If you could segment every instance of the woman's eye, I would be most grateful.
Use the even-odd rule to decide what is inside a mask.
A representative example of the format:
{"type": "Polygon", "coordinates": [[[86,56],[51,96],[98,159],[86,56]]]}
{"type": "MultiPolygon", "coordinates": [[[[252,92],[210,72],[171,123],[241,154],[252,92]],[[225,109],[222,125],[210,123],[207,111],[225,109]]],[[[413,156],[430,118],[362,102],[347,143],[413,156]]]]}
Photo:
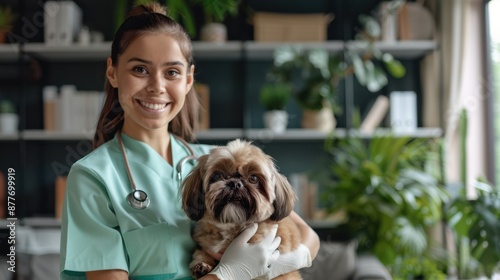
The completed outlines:
{"type": "Polygon", "coordinates": [[[248,179],[249,182],[253,184],[259,183],[258,182],[258,177],[255,175],[250,175],[248,179]]]}
{"type": "Polygon", "coordinates": [[[167,75],[170,77],[176,77],[180,75],[180,72],[176,70],[169,70],[168,72],[167,70],[167,75]]]}
{"type": "Polygon", "coordinates": [[[133,70],[135,72],[141,74],[146,74],[148,73],[145,67],[137,66],[138,67],[134,67],[133,70]]]}

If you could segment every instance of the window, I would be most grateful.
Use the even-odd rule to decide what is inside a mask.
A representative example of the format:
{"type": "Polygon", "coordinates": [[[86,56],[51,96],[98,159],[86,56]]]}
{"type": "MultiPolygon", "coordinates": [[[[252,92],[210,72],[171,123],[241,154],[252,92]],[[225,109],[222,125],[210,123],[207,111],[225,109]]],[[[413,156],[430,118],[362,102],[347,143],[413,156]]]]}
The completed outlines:
{"type": "Polygon", "coordinates": [[[491,68],[490,82],[492,83],[490,86],[495,102],[493,109],[495,136],[495,148],[496,152],[495,159],[495,166],[496,182],[497,188],[500,188],[500,16],[500,0],[492,0],[487,3],[487,9],[488,33],[490,46],[489,47],[491,62],[491,68]]]}

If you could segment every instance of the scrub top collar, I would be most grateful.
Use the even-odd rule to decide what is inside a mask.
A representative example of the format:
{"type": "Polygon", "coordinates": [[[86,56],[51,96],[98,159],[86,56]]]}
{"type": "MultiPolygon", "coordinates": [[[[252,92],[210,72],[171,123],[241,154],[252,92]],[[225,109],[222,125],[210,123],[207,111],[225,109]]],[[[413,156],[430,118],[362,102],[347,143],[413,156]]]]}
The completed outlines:
{"type": "MultiPolygon", "coordinates": [[[[177,182],[177,172],[175,168],[180,160],[190,154],[190,153],[187,147],[170,133],[170,148],[172,152],[172,158],[173,166],[168,163],[157,151],[147,144],[141,141],[135,139],[123,133],[121,134],[129,162],[130,161],[139,162],[150,168],[161,177],[167,177],[177,182]]],[[[117,148],[120,149],[116,134],[113,140],[117,148]]]]}

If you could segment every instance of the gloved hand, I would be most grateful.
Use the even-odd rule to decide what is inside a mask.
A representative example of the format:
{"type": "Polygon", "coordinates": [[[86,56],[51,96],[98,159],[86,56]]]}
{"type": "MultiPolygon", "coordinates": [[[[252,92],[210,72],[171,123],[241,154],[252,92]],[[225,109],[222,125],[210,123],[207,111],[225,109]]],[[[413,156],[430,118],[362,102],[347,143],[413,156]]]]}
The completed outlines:
{"type": "Polygon", "coordinates": [[[308,248],[304,245],[300,244],[298,248],[291,252],[280,254],[279,258],[274,262],[272,264],[270,273],[268,278],[272,279],[280,275],[302,268],[307,267],[311,267],[312,263],[310,252],[308,248]]]}
{"type": "Polygon", "coordinates": [[[245,230],[235,239],[230,244],[225,251],[219,263],[209,274],[213,274],[222,280],[247,279],[253,279],[263,275],[267,275],[270,271],[270,264],[274,264],[280,255],[277,249],[281,241],[281,237],[276,237],[277,224],[272,230],[261,242],[252,244],[248,243],[258,229],[258,224],[252,226],[245,230]]]}

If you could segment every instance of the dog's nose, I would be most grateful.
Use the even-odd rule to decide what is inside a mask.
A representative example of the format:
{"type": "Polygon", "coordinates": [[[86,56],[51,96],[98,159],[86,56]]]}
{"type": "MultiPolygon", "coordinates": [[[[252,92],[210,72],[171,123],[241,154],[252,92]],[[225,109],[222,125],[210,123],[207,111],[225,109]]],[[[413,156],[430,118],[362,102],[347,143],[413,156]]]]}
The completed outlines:
{"type": "Polygon", "coordinates": [[[238,189],[243,187],[243,183],[241,181],[237,180],[238,181],[232,181],[228,182],[228,186],[232,189],[238,189]]]}

